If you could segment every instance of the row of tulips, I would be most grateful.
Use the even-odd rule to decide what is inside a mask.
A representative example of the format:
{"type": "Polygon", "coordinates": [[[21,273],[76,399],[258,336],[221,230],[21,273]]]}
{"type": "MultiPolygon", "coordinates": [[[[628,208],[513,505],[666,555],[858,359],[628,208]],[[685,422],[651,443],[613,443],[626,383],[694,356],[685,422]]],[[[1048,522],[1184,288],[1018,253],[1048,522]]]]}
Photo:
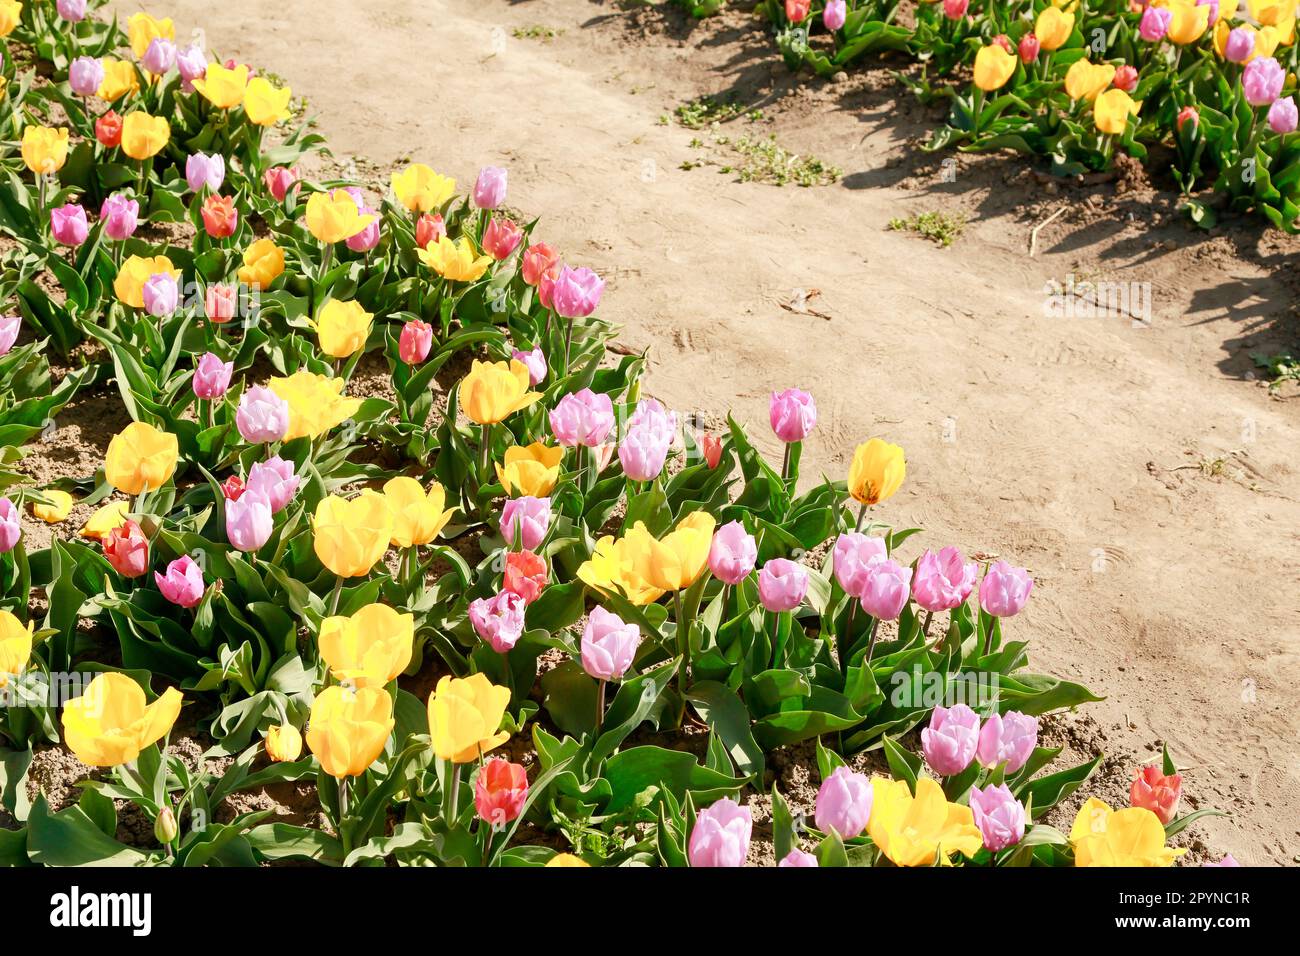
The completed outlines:
{"type": "MultiPolygon", "coordinates": [[[[319,143],[286,126],[288,91],[258,86],[252,69],[176,50],[173,22],[133,13],[125,37],[74,10],[14,3],[9,30],[53,77],[44,94],[17,78],[20,155],[2,157],[17,195],[0,227],[20,246],[19,317],[0,328],[37,327],[33,353],[92,338],[110,359],[87,378],[115,384],[130,422],[112,437],[98,472],[36,486],[16,475],[0,505],[0,803],[20,826],[0,831],[0,861],[20,864],[249,865],[290,858],[332,865],[729,865],[744,862],[750,826],[745,794],[767,789],[766,755],[781,746],[815,740],[823,780],[812,854],[819,864],[1062,864],[1117,860],[1040,820],[1084,783],[1098,762],[1041,774],[1060,751],[1037,745],[1037,717],[1096,699],[1085,687],[1028,670],[1024,643],[1002,637],[1033,591],[1029,571],[1000,560],[969,561],[953,546],[903,556],[917,529],[894,529],[876,518],[907,480],[904,449],[876,437],[858,447],[844,477],[799,491],[803,443],[818,425],[814,396],[795,388],[772,394],[769,423],[785,454],[774,468],[735,421],[711,433],[641,391],[642,358],[610,355],[599,275],[569,263],[506,210],[507,173],[488,166],[462,200],[453,181],[418,163],[395,172],[378,201],[357,182],[313,183],[296,163],[319,143]],[[230,795],[289,781],[315,788],[326,824],[303,827],[228,808],[230,795]],[[107,772],[82,782],[78,803],[57,809],[28,786],[32,762],[54,745],[107,772]],[[157,149],[140,159],[99,129],[113,110],[150,115],[157,149]],[[156,822],[153,846],[119,841],[116,810],[130,802],[156,822]],[[871,782],[844,766],[853,753],[882,750],[891,771],[871,782]],[[354,387],[360,363],[387,372],[391,401],[354,387]],[[23,509],[53,528],[49,548],[23,549],[23,509]],[[197,766],[168,746],[179,725],[209,747],[197,766]],[[703,757],[679,747],[685,721],[709,729],[703,757]],[[143,223],[189,223],[179,238],[155,240],[143,223]],[[67,301],[45,300],[33,268],[63,285],[67,301]],[[969,705],[937,709],[969,682],[981,689],[969,705]],[[534,836],[555,830],[572,852],[558,854],[534,836]],[[42,123],[54,101],[74,129],[42,123]],[[902,743],[926,721],[920,758],[902,743]],[[75,97],[102,99],[95,119],[75,97]],[[94,509],[70,529],[73,508],[94,509]]],[[[793,815],[774,789],[780,858],[797,861],[793,815]]]]}

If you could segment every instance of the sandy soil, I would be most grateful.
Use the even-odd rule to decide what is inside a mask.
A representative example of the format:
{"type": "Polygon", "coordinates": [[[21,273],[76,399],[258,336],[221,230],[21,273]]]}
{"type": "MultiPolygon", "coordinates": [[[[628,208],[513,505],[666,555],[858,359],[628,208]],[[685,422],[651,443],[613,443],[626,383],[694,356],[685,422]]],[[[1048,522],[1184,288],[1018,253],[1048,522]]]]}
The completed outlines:
{"type": "Polygon", "coordinates": [[[764,425],[768,391],[793,384],[815,391],[822,418],[805,454],[805,477],[843,474],[855,443],[878,434],[908,449],[909,481],[878,517],[928,529],[923,543],[999,553],[1031,567],[1039,587],[1016,629],[1043,668],[1083,681],[1110,699],[1065,722],[1061,740],[1114,755],[1106,796],[1120,802],[1134,762],[1151,758],[1166,739],[1184,767],[1194,803],[1231,810],[1234,818],[1197,824],[1197,835],[1249,865],[1300,860],[1297,686],[1300,676],[1297,444],[1300,405],[1253,380],[1250,351],[1275,352],[1295,337],[1298,244],[1246,222],[1208,234],[1189,230],[1137,170],[1100,185],[1046,184],[1018,160],[959,157],[954,183],[917,143],[935,119],[877,68],[830,81],[790,77],[759,28],[741,11],[697,25],[666,5],[629,11],[591,0],[243,0],[215,9],[200,0],[150,0],[149,11],[176,17],[181,37],[200,24],[214,53],[275,71],[306,97],[339,156],[357,155],[359,176],[381,182],[392,163],[418,158],[468,184],[486,162],[510,167],[512,204],[542,217],[542,233],[574,263],[594,266],[610,280],[603,314],[625,324],[624,344],[651,350],[648,390],[682,410],[698,409],[713,420],[730,407],[775,454],[764,425]],[[775,133],[783,144],[843,168],[840,184],[808,189],[745,183],[720,170],[729,148],[663,117],[701,94],[731,95],[764,111],[761,123],[739,119],[720,134],[775,133]],[[1149,283],[1153,319],[1046,317],[1048,282],[1078,280],[1149,283]],[[891,218],[934,210],[968,213],[966,232],[948,249],[887,227],[891,218]],[[1036,258],[1027,256],[1031,229],[1063,206],[1065,212],[1039,233],[1036,258]]]}

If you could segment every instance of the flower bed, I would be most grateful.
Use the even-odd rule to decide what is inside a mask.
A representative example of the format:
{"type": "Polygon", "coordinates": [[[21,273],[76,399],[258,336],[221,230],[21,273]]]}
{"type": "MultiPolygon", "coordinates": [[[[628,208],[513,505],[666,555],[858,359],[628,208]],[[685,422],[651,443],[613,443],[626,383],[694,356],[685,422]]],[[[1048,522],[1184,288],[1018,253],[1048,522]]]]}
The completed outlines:
{"type": "Polygon", "coordinates": [[[768,792],[767,760],[774,749],[811,742],[822,779],[811,824],[796,818],[783,794],[770,788],[774,840],[781,865],[1170,865],[1180,852],[1165,843],[1207,810],[1178,815],[1181,780],[1172,761],[1135,770],[1130,808],[1087,801],[1067,834],[1047,819],[1086,782],[1101,758],[1057,769],[1058,749],[1039,745],[1037,718],[1098,699],[1084,686],[1029,670],[1026,641],[1010,633],[1034,585],[1012,562],[917,547],[919,529],[891,526],[887,504],[907,479],[904,450],[878,437],[862,442],[845,477],[799,487],[802,443],[818,422],[814,396],[794,388],[772,395],[770,425],[786,451],[779,465],[765,460],[737,421],[711,435],[642,393],[643,358],[608,349],[615,330],[598,316],[605,283],[533,236],[538,226],[506,211],[507,172],[489,166],[463,198],[453,181],[418,163],[396,172],[377,201],[357,183],[307,179],[298,164],[325,143],[293,116],[291,90],[246,66],[176,46],[174,23],[135,13],[124,37],[74,3],[0,4],[11,134],[3,145],[3,297],[21,312],[0,322],[7,497],[0,498],[0,785],[0,863],[248,866],[289,859],[351,864],[736,866],[745,863],[753,823],[746,795],[768,792]],[[34,486],[21,474],[22,448],[77,389],[112,381],[131,423],[112,437],[100,470],[34,486]],[[28,785],[34,755],[61,746],[89,768],[75,802],[59,808],[28,785]],[[320,810],[288,823],[237,799],[285,783],[305,788],[320,810]],[[84,526],[27,553],[20,510],[60,527],[75,504],[97,508],[84,526]],[[51,386],[46,354],[96,359],[51,386]],[[170,745],[180,724],[211,745],[197,762],[170,745]],[[119,812],[149,820],[153,839],[120,841],[119,812]],[[359,387],[361,364],[383,369],[383,398],[359,387]],[[870,749],[890,772],[868,777],[849,762],[870,749]],[[40,339],[14,348],[21,326],[40,339]]]}

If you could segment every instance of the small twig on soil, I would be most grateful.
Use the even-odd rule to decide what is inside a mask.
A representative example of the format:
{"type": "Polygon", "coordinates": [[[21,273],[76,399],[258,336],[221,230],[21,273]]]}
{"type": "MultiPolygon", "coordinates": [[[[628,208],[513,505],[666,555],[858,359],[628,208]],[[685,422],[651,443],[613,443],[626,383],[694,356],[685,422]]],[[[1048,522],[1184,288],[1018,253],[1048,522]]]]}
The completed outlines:
{"type": "Polygon", "coordinates": [[[1029,250],[1029,255],[1032,259],[1036,254],[1038,235],[1040,231],[1066,211],[1069,205],[1063,205],[1056,210],[1053,214],[1033,228],[1031,232],[1031,238],[1029,250]]]}

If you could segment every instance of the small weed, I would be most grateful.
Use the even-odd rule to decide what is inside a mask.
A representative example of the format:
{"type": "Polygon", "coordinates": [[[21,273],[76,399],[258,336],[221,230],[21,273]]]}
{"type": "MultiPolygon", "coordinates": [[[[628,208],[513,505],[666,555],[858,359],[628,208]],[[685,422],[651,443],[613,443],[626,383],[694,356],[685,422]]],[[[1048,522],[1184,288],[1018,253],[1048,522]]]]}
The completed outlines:
{"type": "Polygon", "coordinates": [[[826,163],[814,156],[800,156],[789,151],[779,144],[774,135],[763,138],[744,136],[738,137],[732,145],[743,161],[734,168],[742,182],[763,182],[781,186],[794,183],[802,187],[833,184],[842,176],[842,170],[826,163]]]}
{"type": "Polygon", "coordinates": [[[1261,353],[1255,353],[1250,356],[1254,359],[1256,366],[1267,370],[1270,381],[1270,390],[1279,389],[1286,381],[1293,381],[1300,382],[1300,360],[1289,353],[1283,353],[1269,357],[1261,353]]]}
{"type": "Polygon", "coordinates": [[[532,25],[525,27],[516,27],[513,31],[513,36],[517,39],[541,39],[548,42],[564,34],[565,30],[543,25],[532,25]]]}
{"type": "Polygon", "coordinates": [[[720,102],[708,95],[676,107],[675,114],[680,125],[690,129],[700,129],[712,124],[729,121],[741,116],[747,116],[752,120],[756,117],[761,118],[761,110],[747,110],[743,105],[732,102],[720,102]]]}
{"type": "Polygon", "coordinates": [[[933,211],[905,218],[894,218],[889,223],[889,228],[896,231],[912,231],[945,247],[950,246],[962,233],[967,221],[965,215],[933,211]]]}

